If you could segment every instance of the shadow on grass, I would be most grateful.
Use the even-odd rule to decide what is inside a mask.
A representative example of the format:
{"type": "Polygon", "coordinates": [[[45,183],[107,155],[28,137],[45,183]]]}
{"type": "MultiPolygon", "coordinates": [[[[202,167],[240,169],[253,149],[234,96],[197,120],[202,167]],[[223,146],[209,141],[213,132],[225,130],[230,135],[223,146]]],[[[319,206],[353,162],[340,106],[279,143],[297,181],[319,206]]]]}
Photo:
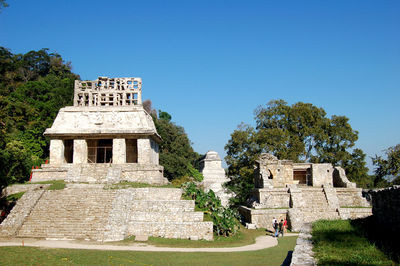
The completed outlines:
{"type": "Polygon", "coordinates": [[[400,258],[400,246],[398,242],[400,238],[400,232],[394,232],[388,227],[377,224],[373,216],[368,217],[354,220],[351,221],[351,225],[355,228],[357,228],[360,233],[361,234],[368,239],[368,241],[376,246],[380,250],[389,258],[399,264],[400,258]]]}
{"type": "Polygon", "coordinates": [[[291,263],[293,251],[288,251],[287,255],[281,266],[289,266],[291,263]]]}

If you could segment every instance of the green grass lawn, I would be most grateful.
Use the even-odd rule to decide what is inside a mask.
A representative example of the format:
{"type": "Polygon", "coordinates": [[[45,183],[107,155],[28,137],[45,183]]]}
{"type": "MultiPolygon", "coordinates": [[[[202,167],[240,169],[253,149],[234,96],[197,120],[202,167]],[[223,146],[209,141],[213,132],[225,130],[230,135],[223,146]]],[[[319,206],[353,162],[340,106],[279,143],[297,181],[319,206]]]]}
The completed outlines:
{"type": "Polygon", "coordinates": [[[388,258],[388,257],[373,244],[369,242],[361,228],[353,225],[350,220],[340,220],[330,221],[322,220],[313,224],[313,230],[312,234],[315,256],[319,265],[396,265],[396,263],[388,258]]]}
{"type": "Polygon", "coordinates": [[[222,253],[206,253],[200,252],[196,253],[162,252],[145,252],[123,251],[106,251],[84,250],[60,249],[46,249],[27,247],[0,247],[0,265],[281,265],[293,250],[297,236],[291,236],[278,239],[279,243],[278,246],[257,251],[222,253]]]}
{"type": "MultiPolygon", "coordinates": [[[[255,243],[255,239],[259,236],[266,235],[265,229],[250,230],[245,228],[242,225],[238,233],[231,237],[226,237],[218,236],[214,235],[214,241],[209,241],[203,240],[195,241],[184,239],[171,239],[163,238],[149,237],[149,240],[145,243],[156,246],[165,247],[165,246],[172,247],[200,248],[213,247],[234,247],[248,245],[255,243]]],[[[134,237],[133,237],[114,243],[119,244],[125,245],[134,242],[134,237]]]]}

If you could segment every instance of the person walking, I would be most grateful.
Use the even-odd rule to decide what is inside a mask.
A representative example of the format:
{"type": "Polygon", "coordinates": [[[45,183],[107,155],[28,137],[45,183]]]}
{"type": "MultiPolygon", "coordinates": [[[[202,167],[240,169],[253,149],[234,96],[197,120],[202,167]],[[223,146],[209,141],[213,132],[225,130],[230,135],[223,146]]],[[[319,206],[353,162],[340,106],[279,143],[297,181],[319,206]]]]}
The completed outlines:
{"type": "Polygon", "coordinates": [[[281,234],[283,238],[284,232],[283,221],[281,218],[281,222],[280,220],[278,227],[279,227],[278,237],[280,233],[281,234]]]}
{"type": "Polygon", "coordinates": [[[278,237],[279,235],[278,236],[279,232],[279,226],[277,221],[276,219],[273,227],[274,229],[275,234],[274,232],[274,237],[278,237]]]}
{"type": "Polygon", "coordinates": [[[274,237],[276,232],[276,228],[275,224],[277,223],[277,219],[274,217],[273,216],[272,223],[272,231],[274,235],[273,235],[274,237]]]}
{"type": "Polygon", "coordinates": [[[285,217],[283,224],[284,233],[286,234],[287,232],[287,220],[285,217]]]}

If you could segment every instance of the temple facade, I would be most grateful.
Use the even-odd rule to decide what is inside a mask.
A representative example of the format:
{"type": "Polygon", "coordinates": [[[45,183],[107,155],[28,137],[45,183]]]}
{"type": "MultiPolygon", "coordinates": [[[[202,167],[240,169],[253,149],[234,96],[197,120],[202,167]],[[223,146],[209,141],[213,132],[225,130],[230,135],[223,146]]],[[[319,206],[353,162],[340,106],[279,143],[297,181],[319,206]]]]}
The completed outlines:
{"type": "Polygon", "coordinates": [[[272,218],[287,219],[290,228],[295,231],[299,231],[303,224],[315,221],[319,219],[350,219],[366,217],[372,214],[370,204],[363,195],[361,188],[357,188],[355,183],[349,181],[346,176],[344,169],[340,167],[335,167],[331,164],[327,163],[295,163],[290,160],[280,160],[271,154],[263,153],[259,157],[255,164],[254,171],[254,188],[247,202],[247,206],[240,206],[239,211],[247,224],[249,228],[265,227],[272,230],[272,218]]]}
{"type": "Polygon", "coordinates": [[[163,167],[159,165],[159,145],[161,138],[157,132],[151,116],[144,109],[142,103],[142,78],[115,78],[100,77],[95,81],[75,81],[74,94],[74,104],[60,110],[52,126],[45,131],[44,135],[50,137],[50,162],[39,169],[33,171],[32,182],[54,179],[62,179],[72,182],[105,183],[126,181],[156,184],[163,184],[168,182],[163,176],[163,167]]]}

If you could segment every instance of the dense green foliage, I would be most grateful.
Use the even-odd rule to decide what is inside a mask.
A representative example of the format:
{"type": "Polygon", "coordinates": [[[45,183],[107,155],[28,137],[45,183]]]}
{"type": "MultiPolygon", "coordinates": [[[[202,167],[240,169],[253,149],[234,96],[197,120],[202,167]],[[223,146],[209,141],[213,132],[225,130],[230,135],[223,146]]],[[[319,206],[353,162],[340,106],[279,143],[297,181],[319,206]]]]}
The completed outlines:
{"type": "MultiPolygon", "coordinates": [[[[312,232],[313,250],[319,265],[396,265],[396,263],[390,259],[372,243],[369,240],[366,236],[364,228],[349,220],[336,220],[332,221],[324,220],[314,222],[312,232]]],[[[378,228],[369,228],[369,230],[375,230],[378,228]]],[[[386,236],[382,235],[383,239],[386,236]]]]}
{"type": "Polygon", "coordinates": [[[381,156],[376,156],[373,159],[373,163],[376,167],[374,171],[375,175],[375,181],[374,179],[375,186],[381,187],[393,185],[400,185],[400,144],[397,144],[396,146],[388,148],[386,151],[386,159],[381,156]]]}
{"type": "Polygon", "coordinates": [[[190,176],[191,178],[192,176],[194,180],[199,182],[203,181],[204,177],[200,172],[189,163],[187,164],[189,165],[187,165],[190,176]]]}
{"type": "Polygon", "coordinates": [[[242,124],[231,134],[231,138],[225,148],[227,155],[225,159],[228,165],[228,173],[232,180],[228,187],[238,195],[237,202],[242,204],[248,196],[250,191],[253,187],[253,165],[258,156],[264,152],[271,153],[281,159],[288,159],[299,162],[330,163],[341,166],[345,169],[350,180],[365,186],[369,184],[371,180],[367,173],[368,169],[365,162],[365,154],[359,149],[353,149],[359,133],[352,129],[346,117],[338,116],[326,117],[326,112],[322,109],[308,103],[299,102],[290,106],[283,100],[270,101],[265,107],[258,107],[255,111],[256,128],[242,124]]]}
{"type": "Polygon", "coordinates": [[[222,236],[227,236],[234,235],[239,228],[238,214],[236,210],[230,208],[226,208],[221,205],[221,201],[215,194],[211,189],[207,193],[200,189],[194,184],[194,183],[191,182],[184,184],[184,195],[191,198],[195,200],[196,206],[210,216],[213,222],[213,229],[216,234],[222,236]]]}
{"type": "Polygon", "coordinates": [[[80,77],[71,72],[70,64],[64,62],[60,55],[48,52],[48,48],[37,51],[31,51],[25,54],[14,54],[4,47],[0,47],[0,173],[0,186],[28,180],[31,166],[41,164],[48,155],[49,140],[43,136],[44,129],[50,127],[59,109],[72,103],[74,80],[80,77]]]}

